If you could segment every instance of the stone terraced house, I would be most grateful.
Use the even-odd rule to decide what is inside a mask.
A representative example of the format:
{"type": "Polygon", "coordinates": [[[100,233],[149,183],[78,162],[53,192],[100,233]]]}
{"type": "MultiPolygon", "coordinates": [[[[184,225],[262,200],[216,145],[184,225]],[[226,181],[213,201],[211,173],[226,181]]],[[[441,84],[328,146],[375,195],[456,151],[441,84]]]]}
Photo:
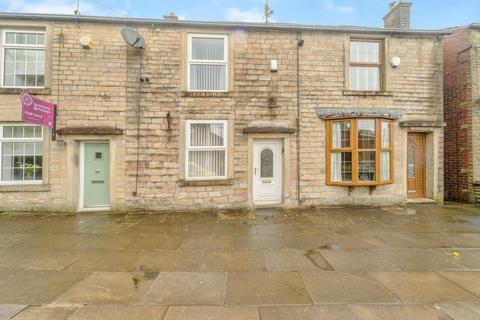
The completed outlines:
{"type": "Polygon", "coordinates": [[[450,31],[410,29],[410,2],[393,3],[384,19],[385,28],[264,23],[181,21],[172,15],[159,19],[144,19],[35,14],[0,13],[0,154],[0,210],[53,210],[58,211],[150,209],[239,208],[259,206],[364,205],[386,205],[399,204],[413,198],[443,202],[443,74],[442,37],[450,31]],[[56,139],[52,141],[52,130],[22,123],[19,96],[24,90],[58,105],[56,139]],[[134,28],[145,40],[144,48],[134,48],[125,42],[120,31],[124,27],[134,28]]]}
{"type": "Polygon", "coordinates": [[[446,36],[443,41],[444,47],[444,113],[446,125],[445,134],[445,191],[446,199],[463,202],[480,204],[480,24],[470,24],[472,25],[452,29],[454,34],[446,36]]]}

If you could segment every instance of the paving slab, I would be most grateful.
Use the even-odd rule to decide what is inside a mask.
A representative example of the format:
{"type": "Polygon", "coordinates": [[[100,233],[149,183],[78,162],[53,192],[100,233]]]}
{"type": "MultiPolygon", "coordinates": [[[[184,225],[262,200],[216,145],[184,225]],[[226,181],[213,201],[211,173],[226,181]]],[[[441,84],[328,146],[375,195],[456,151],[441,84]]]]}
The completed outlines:
{"type": "Polygon", "coordinates": [[[201,235],[190,235],[185,238],[181,244],[179,248],[182,249],[218,249],[231,248],[233,245],[233,236],[223,236],[201,235]]]}
{"type": "Polygon", "coordinates": [[[195,306],[174,306],[169,308],[163,320],[227,320],[259,320],[258,308],[254,307],[236,306],[195,306]]]}
{"type": "Polygon", "coordinates": [[[143,234],[129,234],[130,241],[126,248],[133,249],[175,249],[179,247],[184,239],[184,236],[179,235],[163,234],[156,234],[147,233],[143,234]]]}
{"type": "Polygon", "coordinates": [[[293,319],[310,320],[358,320],[346,306],[283,306],[279,307],[260,307],[261,320],[289,320],[293,319]]]}
{"type": "Polygon", "coordinates": [[[145,296],[142,302],[149,303],[153,303],[165,305],[223,305],[225,300],[225,296],[227,281],[227,273],[215,273],[177,272],[161,272],[145,296]]]}
{"type": "Polygon", "coordinates": [[[302,251],[291,249],[286,249],[282,250],[270,250],[265,252],[266,267],[267,271],[294,271],[313,270],[317,270],[318,268],[311,260],[307,258],[305,253],[302,251]]]}
{"type": "Polygon", "coordinates": [[[67,290],[56,299],[56,303],[92,304],[125,303],[137,303],[150,287],[156,277],[157,273],[144,273],[138,272],[134,273],[120,272],[94,272],[67,290]]]}
{"type": "Polygon", "coordinates": [[[480,270],[478,271],[474,271],[452,272],[440,272],[441,275],[447,278],[455,283],[461,287],[469,291],[479,297],[480,297],[480,270]]]}
{"type": "Polygon", "coordinates": [[[399,267],[394,264],[374,251],[364,250],[319,250],[320,253],[336,271],[364,271],[387,270],[400,270],[399,267]]]}
{"type": "Polygon", "coordinates": [[[157,250],[153,251],[151,250],[142,252],[141,257],[138,263],[138,268],[143,270],[163,272],[174,271],[197,272],[202,270],[201,261],[203,254],[203,250],[199,249],[194,249],[192,250],[157,250]]]}
{"type": "Polygon", "coordinates": [[[425,303],[444,302],[467,301],[477,301],[480,299],[471,293],[457,285],[451,281],[434,272],[373,272],[372,275],[399,298],[404,303],[425,303]]]}
{"type": "Polygon", "coordinates": [[[27,307],[26,305],[10,304],[0,304],[0,320],[8,320],[18,313],[22,311],[23,309],[27,307]]]}
{"type": "Polygon", "coordinates": [[[335,303],[399,303],[398,299],[393,295],[380,283],[366,273],[350,273],[334,271],[318,271],[314,272],[301,272],[302,279],[307,287],[309,292],[316,304],[335,303]]]}
{"type": "Polygon", "coordinates": [[[87,250],[83,251],[80,251],[80,257],[75,262],[68,266],[65,270],[74,272],[83,271],[100,271],[113,272],[132,271],[138,266],[143,253],[141,250],[87,250]]]}
{"type": "Polygon", "coordinates": [[[468,305],[463,303],[443,303],[438,305],[438,308],[448,315],[451,319],[458,320],[476,320],[480,319],[480,313],[479,313],[468,305]]]}
{"type": "Polygon", "coordinates": [[[15,316],[12,320],[66,320],[77,308],[73,306],[30,306],[15,316]]]}
{"type": "Polygon", "coordinates": [[[334,244],[336,243],[324,235],[284,235],[283,239],[287,248],[295,249],[300,250],[306,250],[319,249],[325,246],[334,244]]]}
{"type": "Polygon", "coordinates": [[[456,263],[463,266],[468,269],[473,269],[480,270],[480,249],[461,249],[452,248],[448,249],[443,249],[442,252],[446,255],[450,256],[456,263]]]}
{"type": "Polygon", "coordinates": [[[49,303],[70,287],[85,277],[85,273],[78,273],[51,271],[16,271],[7,278],[0,282],[0,303],[9,303],[33,305],[37,305],[49,303]]]}
{"type": "Polygon", "coordinates": [[[389,247],[387,243],[381,239],[372,235],[362,234],[362,235],[346,233],[333,233],[330,237],[339,247],[345,250],[364,249],[382,248],[389,247]]]}
{"type": "Polygon", "coordinates": [[[452,320],[449,316],[429,305],[422,305],[415,304],[411,305],[386,306],[358,305],[353,305],[349,306],[351,310],[355,315],[357,320],[452,320]]]}
{"type": "Polygon", "coordinates": [[[0,248],[9,248],[24,242],[30,237],[26,234],[0,234],[0,248]]]}
{"type": "Polygon", "coordinates": [[[89,250],[96,249],[125,249],[128,244],[133,241],[137,241],[138,238],[125,235],[111,234],[94,234],[85,236],[82,240],[75,245],[75,249],[89,250]]]}
{"type": "Polygon", "coordinates": [[[221,250],[213,249],[211,250],[207,250],[204,254],[201,267],[202,271],[215,272],[231,272],[254,271],[266,271],[265,262],[265,257],[263,251],[255,250],[221,250]]]}
{"type": "Polygon", "coordinates": [[[238,272],[229,274],[226,300],[226,304],[231,305],[268,305],[291,304],[311,304],[312,301],[298,273],[294,272],[238,272]]]}
{"type": "Polygon", "coordinates": [[[461,270],[466,268],[455,261],[455,257],[439,250],[425,249],[393,249],[391,250],[377,250],[376,253],[389,260],[403,270],[410,271],[426,271],[449,270],[461,270]]]}
{"type": "Polygon", "coordinates": [[[285,243],[281,237],[277,235],[265,235],[250,234],[244,235],[236,236],[234,240],[234,247],[242,249],[259,249],[257,250],[266,249],[277,249],[285,247],[285,243]]]}
{"type": "Polygon", "coordinates": [[[162,320],[167,310],[166,306],[133,305],[103,305],[99,306],[93,305],[87,305],[76,310],[67,320],[130,320],[134,319],[157,320],[162,320]]]}

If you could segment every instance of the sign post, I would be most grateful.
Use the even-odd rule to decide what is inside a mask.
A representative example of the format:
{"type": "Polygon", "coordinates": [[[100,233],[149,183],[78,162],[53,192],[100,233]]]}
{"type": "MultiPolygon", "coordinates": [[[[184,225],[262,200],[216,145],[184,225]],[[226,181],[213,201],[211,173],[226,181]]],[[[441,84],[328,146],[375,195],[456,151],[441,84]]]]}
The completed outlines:
{"type": "Polygon", "coordinates": [[[22,106],[22,121],[28,123],[36,124],[49,127],[52,129],[52,140],[55,141],[56,137],[56,118],[57,106],[51,102],[33,96],[25,92],[21,94],[20,98],[22,106]]]}

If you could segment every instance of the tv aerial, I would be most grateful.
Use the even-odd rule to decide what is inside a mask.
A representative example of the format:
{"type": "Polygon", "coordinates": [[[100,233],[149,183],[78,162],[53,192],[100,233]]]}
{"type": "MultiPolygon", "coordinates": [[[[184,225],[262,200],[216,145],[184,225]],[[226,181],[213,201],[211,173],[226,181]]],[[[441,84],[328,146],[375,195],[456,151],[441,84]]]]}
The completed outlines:
{"type": "Polygon", "coordinates": [[[144,48],[145,44],[145,43],[144,39],[142,35],[132,28],[127,27],[123,27],[120,31],[122,35],[123,38],[127,44],[135,48],[142,49],[144,48]]]}
{"type": "Polygon", "coordinates": [[[265,23],[266,23],[270,22],[268,20],[273,14],[273,10],[269,7],[268,0],[265,0],[264,11],[264,15],[262,19],[262,20],[265,19],[265,23]]]}

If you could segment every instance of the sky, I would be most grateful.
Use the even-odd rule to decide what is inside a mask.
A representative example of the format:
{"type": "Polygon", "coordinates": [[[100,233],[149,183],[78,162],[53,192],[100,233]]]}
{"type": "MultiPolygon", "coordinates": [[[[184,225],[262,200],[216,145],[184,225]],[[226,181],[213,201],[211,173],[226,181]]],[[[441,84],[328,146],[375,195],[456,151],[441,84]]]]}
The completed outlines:
{"type": "MultiPolygon", "coordinates": [[[[159,18],[170,12],[175,12],[180,19],[195,20],[221,20],[258,22],[262,20],[264,0],[203,0],[199,1],[177,0],[80,0],[80,12],[84,15],[120,16],[133,17],[159,18]]],[[[379,27],[383,26],[382,18],[388,9],[388,4],[394,0],[269,0],[270,6],[274,12],[272,18],[273,22],[284,22],[329,25],[353,25],[379,27]]],[[[433,29],[464,25],[474,22],[480,23],[480,0],[413,0],[412,15],[412,27],[419,29],[433,29]]],[[[77,0],[0,0],[0,12],[20,12],[72,14],[77,5],[77,0]]]]}

